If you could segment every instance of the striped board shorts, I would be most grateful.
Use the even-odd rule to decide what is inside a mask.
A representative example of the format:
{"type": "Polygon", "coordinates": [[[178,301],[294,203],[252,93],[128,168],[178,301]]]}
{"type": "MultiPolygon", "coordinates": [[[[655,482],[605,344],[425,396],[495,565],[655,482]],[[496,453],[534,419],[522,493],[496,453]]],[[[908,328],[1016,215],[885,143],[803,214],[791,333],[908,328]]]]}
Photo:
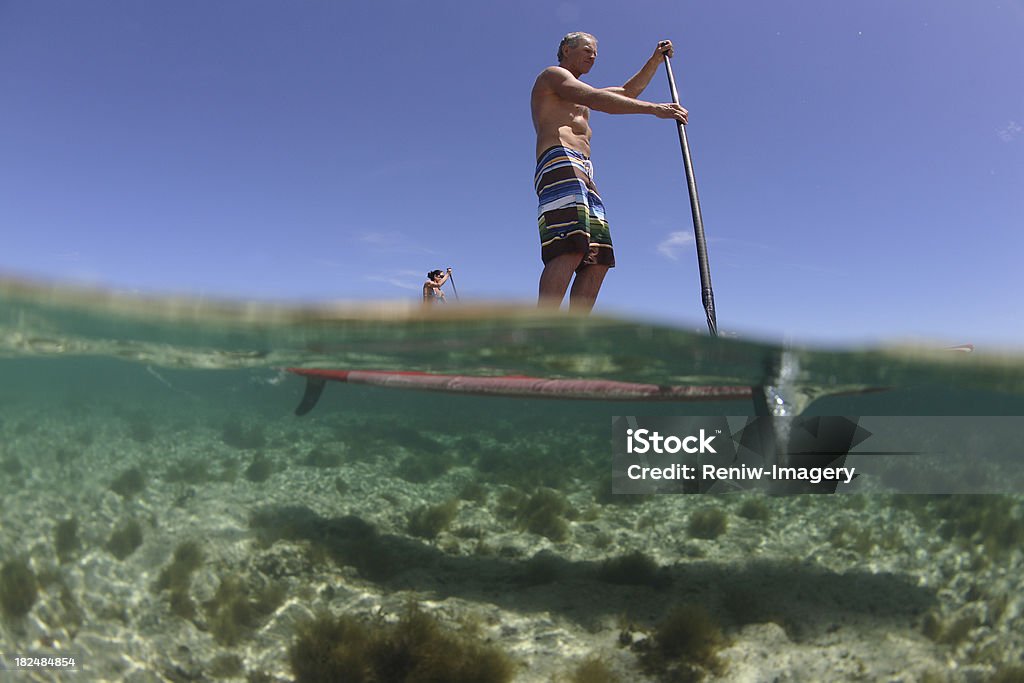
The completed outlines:
{"type": "Polygon", "coordinates": [[[575,150],[560,146],[554,146],[544,151],[538,160],[535,178],[535,188],[539,198],[539,211],[538,222],[542,251],[542,259],[545,264],[557,256],[568,253],[583,253],[584,257],[579,267],[598,265],[614,267],[615,261],[608,223],[605,216],[604,206],[593,181],[593,166],[588,157],[575,150]]]}

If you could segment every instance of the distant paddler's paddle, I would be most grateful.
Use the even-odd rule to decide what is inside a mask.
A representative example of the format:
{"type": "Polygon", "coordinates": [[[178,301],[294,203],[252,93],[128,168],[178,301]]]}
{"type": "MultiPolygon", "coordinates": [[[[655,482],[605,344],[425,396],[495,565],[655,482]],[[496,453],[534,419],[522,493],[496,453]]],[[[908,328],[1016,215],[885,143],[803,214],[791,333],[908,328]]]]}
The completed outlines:
{"type": "Polygon", "coordinates": [[[454,295],[455,293],[456,300],[459,300],[459,296],[455,285],[452,272],[450,267],[448,268],[449,280],[451,284],[454,295]]]}
{"type": "MultiPolygon", "coordinates": [[[[702,301],[706,314],[707,322],[711,336],[718,336],[717,325],[706,243],[693,168],[684,123],[676,122],[682,152],[687,183],[688,187],[701,284],[702,301]]],[[[679,104],[679,98],[668,54],[663,52],[663,56],[672,97],[674,103],[679,104]]]]}

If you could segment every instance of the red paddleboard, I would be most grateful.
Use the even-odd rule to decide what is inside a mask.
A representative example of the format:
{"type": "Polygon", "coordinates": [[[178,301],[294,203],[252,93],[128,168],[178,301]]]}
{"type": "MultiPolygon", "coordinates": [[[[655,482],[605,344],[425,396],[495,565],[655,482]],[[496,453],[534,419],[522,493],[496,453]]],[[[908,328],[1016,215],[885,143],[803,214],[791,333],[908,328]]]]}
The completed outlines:
{"type": "Polygon", "coordinates": [[[287,371],[305,377],[307,381],[305,393],[295,412],[299,416],[307,413],[316,405],[327,381],[405,389],[494,396],[583,400],[627,401],[699,401],[752,399],[753,389],[749,386],[695,385],[668,386],[597,379],[552,379],[516,375],[496,376],[474,376],[406,371],[355,370],[335,370],[300,368],[287,368],[287,371]]]}

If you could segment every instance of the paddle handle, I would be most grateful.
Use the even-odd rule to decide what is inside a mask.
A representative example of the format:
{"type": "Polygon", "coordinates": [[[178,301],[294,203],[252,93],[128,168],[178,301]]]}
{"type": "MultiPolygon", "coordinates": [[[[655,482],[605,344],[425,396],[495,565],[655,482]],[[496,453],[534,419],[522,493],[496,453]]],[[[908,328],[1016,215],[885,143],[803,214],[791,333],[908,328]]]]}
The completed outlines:
{"type": "Polygon", "coordinates": [[[451,284],[453,292],[456,296],[456,300],[459,300],[459,296],[454,282],[453,274],[451,271],[451,267],[448,267],[449,275],[449,281],[451,284]]]}

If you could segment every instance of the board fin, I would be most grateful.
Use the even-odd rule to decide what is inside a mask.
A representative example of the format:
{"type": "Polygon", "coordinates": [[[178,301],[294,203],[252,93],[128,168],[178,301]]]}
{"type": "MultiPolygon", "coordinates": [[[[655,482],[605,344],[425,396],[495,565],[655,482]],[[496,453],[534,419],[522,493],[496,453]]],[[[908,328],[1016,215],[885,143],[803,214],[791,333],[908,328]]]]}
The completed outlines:
{"type": "Polygon", "coordinates": [[[306,385],[304,394],[299,404],[295,410],[295,415],[302,416],[308,413],[315,407],[321,396],[326,384],[326,380],[318,377],[306,377],[306,385]]]}

